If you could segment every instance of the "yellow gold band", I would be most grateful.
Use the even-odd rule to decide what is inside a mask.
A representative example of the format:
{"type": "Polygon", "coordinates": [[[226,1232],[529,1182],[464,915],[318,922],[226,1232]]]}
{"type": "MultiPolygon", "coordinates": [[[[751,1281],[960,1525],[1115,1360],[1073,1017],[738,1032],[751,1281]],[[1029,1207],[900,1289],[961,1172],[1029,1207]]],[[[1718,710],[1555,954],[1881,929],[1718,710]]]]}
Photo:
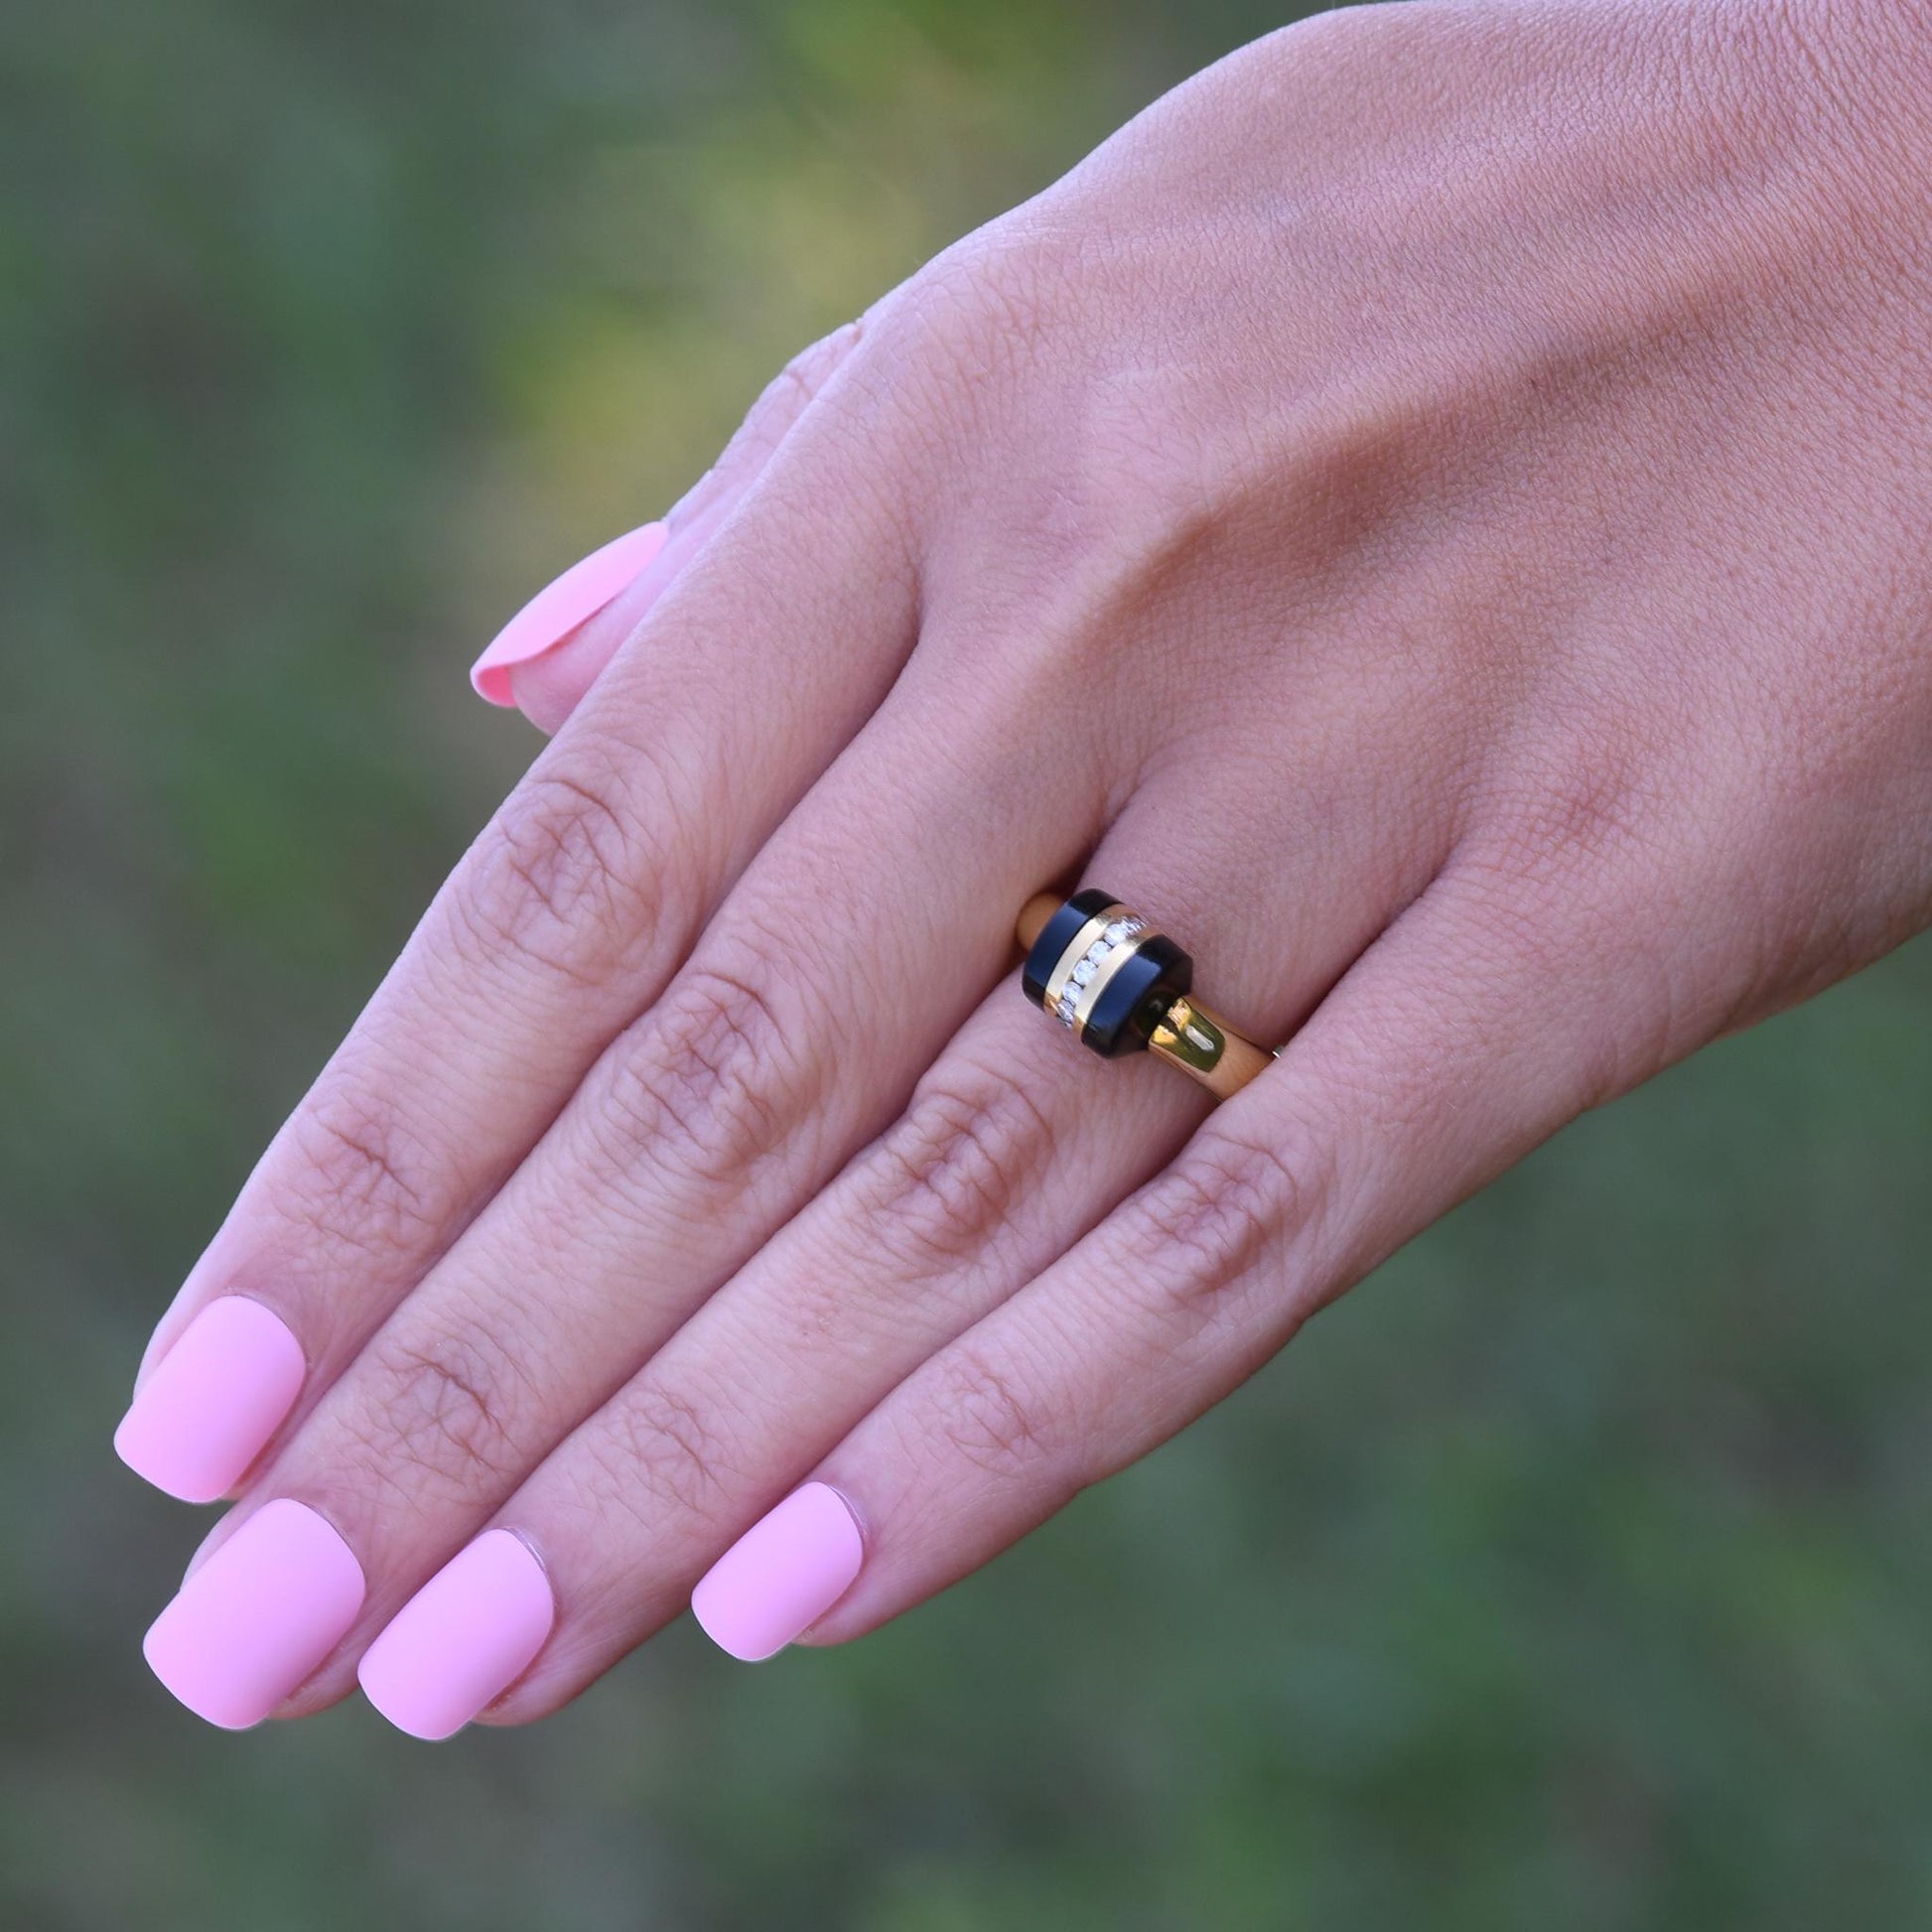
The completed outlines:
{"type": "Polygon", "coordinates": [[[1191,994],[1192,961],[1171,938],[1109,896],[1088,890],[1064,901],[1050,895],[1035,896],[1023,909],[1018,924],[1019,939],[1028,956],[1022,975],[1029,995],[1091,1048],[1107,1057],[1148,1049],[1224,1099],[1261,1073],[1276,1055],[1235,1031],[1191,994]]]}

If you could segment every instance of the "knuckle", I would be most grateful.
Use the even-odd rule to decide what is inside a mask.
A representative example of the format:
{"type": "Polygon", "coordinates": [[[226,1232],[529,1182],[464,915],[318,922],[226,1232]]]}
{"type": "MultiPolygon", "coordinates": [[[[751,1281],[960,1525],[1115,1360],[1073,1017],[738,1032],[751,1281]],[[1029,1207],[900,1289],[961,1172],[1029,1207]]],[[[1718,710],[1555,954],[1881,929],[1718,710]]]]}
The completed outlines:
{"type": "Polygon", "coordinates": [[[990,386],[1004,382],[1033,362],[1049,335],[1065,270],[1057,249],[1020,220],[1010,217],[971,234],[932,258],[906,285],[882,319],[883,353],[924,380],[914,390],[929,402],[932,390],[965,406],[972,416],[990,386]]]}
{"type": "Polygon", "coordinates": [[[734,1465],[717,1408],[692,1394],[648,1380],[631,1389],[613,1410],[613,1430],[600,1436],[596,1451],[598,1476],[608,1498],[634,1517],[660,1519],[666,1510],[708,1521],[726,1512],[734,1489],[734,1465]]]}
{"type": "Polygon", "coordinates": [[[530,1396],[525,1374],[508,1351],[480,1327],[469,1325],[453,1331],[374,1341],[357,1437],[369,1466],[393,1489],[418,1493],[426,1476],[435,1486],[470,1491],[511,1476],[518,1466],[518,1419],[530,1396]]]}
{"type": "Polygon", "coordinates": [[[1008,1224],[1016,1202],[1027,1197],[1054,1155],[1054,1125],[1038,1103],[1013,1082],[977,1071],[934,1081],[917,1094],[903,1118],[878,1145],[863,1219],[866,1241],[917,1276],[944,1272],[976,1258],[1008,1224]]]}
{"type": "Polygon", "coordinates": [[[1311,1155],[1297,1161],[1267,1142],[1215,1130],[1201,1133],[1187,1152],[1124,1208],[1130,1248],[1142,1261],[1132,1274],[1145,1283],[1152,1304],[1191,1328],[1211,1316],[1229,1292],[1268,1272],[1296,1233],[1308,1226],[1331,1190],[1332,1160],[1311,1155]]]}
{"type": "Polygon", "coordinates": [[[1556,744],[1529,766],[1491,785],[1481,801],[1482,821],[1452,857],[1449,871],[1486,925],[1479,941],[1484,953],[1531,985],[1551,985],[1574,973],[1581,958],[1630,957],[1642,933],[1658,924],[1655,916],[1680,869],[1665,863],[1668,814],[1657,784],[1632,750],[1618,745],[1614,728],[1594,747],[1556,744]]]}
{"type": "Polygon", "coordinates": [[[859,342],[864,331],[864,318],[854,318],[797,352],[765,387],[752,413],[755,418],[768,414],[786,420],[810,404],[829,375],[859,342]]]}
{"type": "Polygon", "coordinates": [[[1010,1372],[975,1347],[961,1343],[940,1359],[932,1408],[940,1449],[963,1458],[983,1472],[1004,1479],[1020,1477],[1059,1458],[1062,1447],[1061,1433],[1010,1372]]]}
{"type": "Polygon", "coordinates": [[[1605,708],[1594,708],[1588,725],[1551,732],[1538,753],[1493,785],[1489,801],[1493,823],[1485,846],[1492,865],[1513,876],[1557,882],[1600,870],[1605,862],[1639,854],[1647,841],[1657,780],[1645,749],[1636,742],[1631,727],[1605,708]]]}
{"type": "Polygon", "coordinates": [[[688,967],[629,1042],[609,1061],[598,1113],[610,1138],[606,1157],[619,1173],[629,1173],[639,1149],[647,1149],[654,1166],[669,1168],[682,1178],[740,1191],[762,1162],[787,1140],[787,1128],[799,1119],[809,1077],[779,1004],[781,975],[759,943],[738,943],[688,967]]]}
{"type": "Polygon", "coordinates": [[[730,480],[747,481],[786,437],[863,336],[863,318],[849,322],[800,350],[767,382],[702,483],[671,513],[675,523],[701,500],[719,501],[716,492],[730,480]]]}
{"type": "Polygon", "coordinates": [[[614,762],[605,770],[555,768],[527,778],[479,847],[457,901],[459,920],[477,946],[493,955],[505,950],[591,986],[605,982],[628,955],[630,937],[647,922],[659,854],[645,845],[641,828],[653,815],[630,810],[614,762]]]}
{"type": "Polygon", "coordinates": [[[426,1151],[417,1146],[397,1108],[348,1083],[333,1083],[298,1112],[289,1129],[297,1160],[276,1203],[283,1217],[301,1231],[374,1255],[410,1250],[435,1235],[445,1217],[427,1176],[435,1168],[426,1151]]]}

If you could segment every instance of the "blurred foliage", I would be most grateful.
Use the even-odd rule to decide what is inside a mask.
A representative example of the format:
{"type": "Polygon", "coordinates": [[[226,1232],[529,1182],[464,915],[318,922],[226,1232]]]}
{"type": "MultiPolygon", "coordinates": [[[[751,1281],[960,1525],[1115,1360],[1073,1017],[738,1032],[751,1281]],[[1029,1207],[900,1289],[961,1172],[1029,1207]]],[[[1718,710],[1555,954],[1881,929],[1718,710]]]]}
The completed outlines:
{"type": "Polygon", "coordinates": [[[680,1625],[551,1724],[423,1748],[352,1703],[309,1724],[229,1737],[186,1718],[144,1674],[137,1638],[204,1527],[120,1471],[106,1448],[142,1338],[238,1181],[533,741],[467,695],[462,672],[494,620],[566,560],[676,496],[776,364],[966,227],[1038,188],[1140,103],[1275,19],[1254,5],[950,0],[69,0],[0,12],[0,1200],[8,1294],[0,1373],[1,1923],[20,1932],[850,1928],[857,1932],[1244,1932],[1248,1928],[1890,1928],[1932,1924],[1932,960],[1923,946],[1585,1122],[1409,1251],[1220,1413],[967,1586],[862,1645],[743,1671],[680,1625]]]}

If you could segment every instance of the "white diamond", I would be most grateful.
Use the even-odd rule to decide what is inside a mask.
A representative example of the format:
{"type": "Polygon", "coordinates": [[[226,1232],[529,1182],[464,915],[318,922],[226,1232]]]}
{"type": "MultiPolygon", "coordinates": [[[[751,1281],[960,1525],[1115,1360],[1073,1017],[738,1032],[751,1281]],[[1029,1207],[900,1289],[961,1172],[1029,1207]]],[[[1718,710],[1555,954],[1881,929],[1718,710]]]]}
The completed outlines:
{"type": "Polygon", "coordinates": [[[1134,928],[1133,921],[1124,919],[1114,921],[1105,929],[1104,938],[1105,944],[1111,946],[1119,943],[1130,935],[1134,928]]]}
{"type": "Polygon", "coordinates": [[[1085,956],[1086,960],[1097,964],[1104,959],[1110,948],[1109,941],[1104,938],[1093,943],[1089,948],[1085,956]]]}
{"type": "Polygon", "coordinates": [[[1077,985],[1084,986],[1093,979],[1097,971],[1097,966],[1091,958],[1084,958],[1073,968],[1072,979],[1077,985]]]}

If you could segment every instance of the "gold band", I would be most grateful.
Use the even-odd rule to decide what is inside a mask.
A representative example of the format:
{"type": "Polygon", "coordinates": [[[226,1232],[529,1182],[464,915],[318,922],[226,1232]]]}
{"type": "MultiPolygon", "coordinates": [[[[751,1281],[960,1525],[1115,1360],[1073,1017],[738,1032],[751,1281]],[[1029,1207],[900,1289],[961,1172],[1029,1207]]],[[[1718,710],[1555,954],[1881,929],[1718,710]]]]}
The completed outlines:
{"type": "MultiPolygon", "coordinates": [[[[1156,927],[1111,899],[1085,919],[1061,948],[1045,976],[1041,1007],[1080,1034],[1111,979],[1150,941],[1161,937],[1156,927]]],[[[1146,1037],[1147,1048],[1222,1098],[1230,1097],[1264,1070],[1277,1055],[1240,1035],[1189,993],[1171,999],[1146,1037]]],[[[1030,898],[1017,923],[1021,947],[1030,953],[1049,921],[1060,911],[1063,901],[1050,894],[1030,898]]],[[[1098,894],[1087,896],[1080,909],[1098,899],[1098,894]]],[[[1036,992],[1042,984],[1037,977],[1031,982],[1036,992]]]]}
{"type": "Polygon", "coordinates": [[[1172,1004],[1166,1017],[1151,1035],[1148,1049],[1189,1075],[1221,1098],[1227,1098],[1261,1074],[1280,1051],[1265,1049],[1235,1032],[1189,995],[1172,1004]]]}

